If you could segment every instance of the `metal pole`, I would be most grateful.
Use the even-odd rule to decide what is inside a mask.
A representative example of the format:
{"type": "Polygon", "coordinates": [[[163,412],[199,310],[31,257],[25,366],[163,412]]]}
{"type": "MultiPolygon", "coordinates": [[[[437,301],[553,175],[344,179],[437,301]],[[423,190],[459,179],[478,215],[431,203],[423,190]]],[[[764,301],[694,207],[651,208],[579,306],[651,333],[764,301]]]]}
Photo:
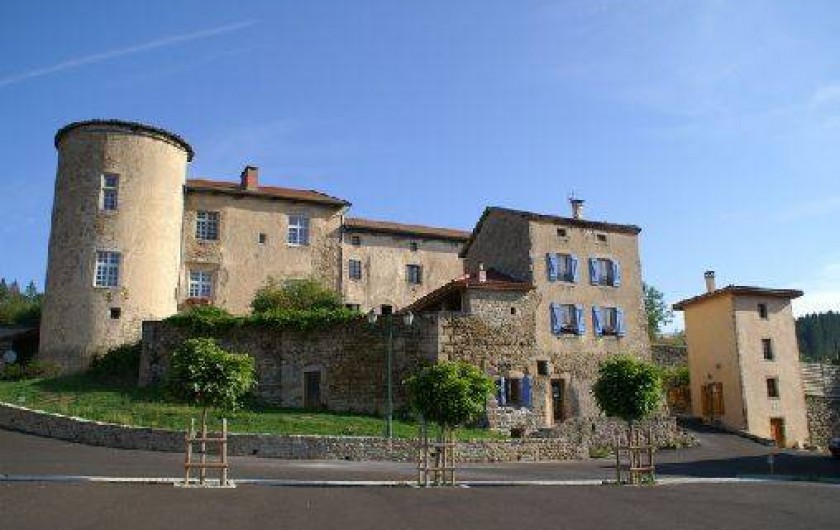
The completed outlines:
{"type": "Polygon", "coordinates": [[[388,339],[387,366],[387,437],[390,441],[393,437],[393,406],[392,383],[393,330],[394,324],[394,320],[392,315],[389,316],[388,339]]]}

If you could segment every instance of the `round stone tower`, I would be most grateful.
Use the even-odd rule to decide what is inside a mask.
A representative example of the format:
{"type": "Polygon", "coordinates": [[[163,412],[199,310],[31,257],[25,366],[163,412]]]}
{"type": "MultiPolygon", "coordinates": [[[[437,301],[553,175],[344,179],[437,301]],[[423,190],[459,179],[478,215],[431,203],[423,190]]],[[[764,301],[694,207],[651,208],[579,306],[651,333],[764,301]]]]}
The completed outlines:
{"type": "Polygon", "coordinates": [[[92,356],[114,346],[140,339],[142,320],[165,318],[178,310],[176,297],[181,257],[181,232],[184,204],[183,189],[186,177],[186,167],[193,155],[192,147],[180,137],[164,130],[137,123],[114,120],[94,120],[68,124],[55,135],[58,161],[50,235],[46,285],[41,324],[39,359],[58,362],[65,372],[80,371],[87,367],[92,356]]]}

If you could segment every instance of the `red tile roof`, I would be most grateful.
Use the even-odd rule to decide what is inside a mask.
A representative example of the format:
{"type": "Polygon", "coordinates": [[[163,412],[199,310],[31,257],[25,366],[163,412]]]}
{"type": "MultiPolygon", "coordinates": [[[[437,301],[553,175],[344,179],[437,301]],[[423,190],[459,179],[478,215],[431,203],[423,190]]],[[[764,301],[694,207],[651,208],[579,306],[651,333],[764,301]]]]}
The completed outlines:
{"type": "Polygon", "coordinates": [[[187,179],[185,189],[189,192],[200,192],[221,193],[239,196],[258,197],[273,199],[283,199],[322,204],[341,207],[351,205],[348,201],[313,190],[304,190],[271,186],[260,186],[255,190],[244,190],[238,182],[228,182],[203,179],[187,179]]]}
{"type": "Polygon", "coordinates": [[[441,287],[422,297],[400,311],[401,312],[420,312],[426,307],[439,301],[454,292],[471,289],[495,291],[529,291],[534,289],[534,285],[528,282],[521,281],[493,270],[487,270],[486,275],[486,281],[480,282],[478,272],[466,274],[449,282],[441,287]]]}
{"type": "Polygon", "coordinates": [[[723,288],[677,302],[672,307],[676,310],[681,310],[690,305],[720,296],[729,295],[737,295],[792,299],[798,298],[804,294],[802,290],[784,289],[774,289],[749,286],[729,285],[723,288]]]}
{"type": "Polygon", "coordinates": [[[470,232],[455,229],[441,228],[409,224],[404,224],[366,219],[358,218],[345,218],[345,229],[356,231],[389,233],[435,239],[443,239],[461,241],[465,241],[470,237],[470,232]]]}

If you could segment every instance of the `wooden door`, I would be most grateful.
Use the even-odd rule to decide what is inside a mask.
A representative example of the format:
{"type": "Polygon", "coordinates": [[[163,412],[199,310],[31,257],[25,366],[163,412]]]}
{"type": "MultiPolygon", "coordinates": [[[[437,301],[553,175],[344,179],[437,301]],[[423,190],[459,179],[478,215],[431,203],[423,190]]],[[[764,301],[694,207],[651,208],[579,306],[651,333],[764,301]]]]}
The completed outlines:
{"type": "Polygon", "coordinates": [[[321,375],[320,371],[304,372],[304,407],[311,409],[321,408],[322,404],[321,397],[321,375]]]}
{"type": "Polygon", "coordinates": [[[775,440],[777,447],[786,447],[785,431],[784,418],[771,418],[770,421],[771,437],[775,440]]]}

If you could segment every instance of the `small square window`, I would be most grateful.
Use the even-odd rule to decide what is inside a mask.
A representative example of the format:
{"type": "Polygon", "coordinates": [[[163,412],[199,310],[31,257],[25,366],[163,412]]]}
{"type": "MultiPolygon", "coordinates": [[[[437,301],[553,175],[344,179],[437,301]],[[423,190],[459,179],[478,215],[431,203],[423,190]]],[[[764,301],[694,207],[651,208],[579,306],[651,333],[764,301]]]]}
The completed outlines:
{"type": "Polygon", "coordinates": [[[605,234],[597,234],[597,240],[600,242],[607,242],[607,235],[605,234]]]}
{"type": "Polygon", "coordinates": [[[354,311],[360,311],[360,304],[350,303],[346,303],[345,306],[348,309],[354,311]]]}
{"type": "Polygon", "coordinates": [[[207,211],[196,211],[196,231],[195,235],[196,239],[201,240],[211,241],[219,239],[219,212],[207,211]]]}
{"type": "Polygon", "coordinates": [[[779,393],[778,378],[769,378],[766,380],[767,384],[767,394],[769,398],[779,398],[779,393]]]}
{"type": "Polygon", "coordinates": [[[774,360],[774,355],[772,345],[772,340],[768,338],[764,338],[766,339],[762,339],[762,345],[763,355],[764,359],[770,361],[774,360]]]}
{"type": "Polygon", "coordinates": [[[406,274],[408,283],[415,285],[422,284],[422,266],[415,264],[408,264],[406,267],[406,274]]]}
{"type": "Polygon", "coordinates": [[[557,228],[557,236],[563,238],[567,237],[567,230],[564,228],[557,228]]]}
{"type": "Polygon", "coordinates": [[[121,308],[117,307],[113,307],[111,308],[110,309],[110,318],[116,320],[116,319],[120,319],[121,315],[121,308]]]}
{"type": "Polygon", "coordinates": [[[542,360],[538,361],[537,362],[537,371],[538,375],[544,376],[548,376],[549,374],[549,365],[548,361],[542,360]]]}
{"type": "Polygon", "coordinates": [[[259,233],[258,238],[259,243],[262,244],[266,244],[267,242],[267,234],[263,233],[259,233]]]}
{"type": "Polygon", "coordinates": [[[356,246],[360,246],[361,244],[361,240],[360,236],[356,235],[354,235],[350,237],[351,245],[356,246]]]}
{"type": "Polygon", "coordinates": [[[416,252],[418,249],[418,243],[416,242],[411,242],[410,245],[410,249],[412,252],[416,252]]]}
{"type": "Polygon", "coordinates": [[[354,280],[358,280],[362,278],[362,262],[359,260],[353,259],[348,260],[348,274],[349,278],[354,280]]]}
{"type": "Polygon", "coordinates": [[[517,314],[517,310],[516,307],[511,307],[510,309],[510,313],[511,315],[515,315],[517,314]]]}
{"type": "Polygon", "coordinates": [[[764,303],[759,303],[757,307],[758,307],[758,311],[759,317],[763,319],[767,319],[768,317],[767,305],[764,303]]]}
{"type": "Polygon", "coordinates": [[[384,304],[380,306],[380,315],[385,316],[393,314],[393,307],[390,305],[384,304]]]}

